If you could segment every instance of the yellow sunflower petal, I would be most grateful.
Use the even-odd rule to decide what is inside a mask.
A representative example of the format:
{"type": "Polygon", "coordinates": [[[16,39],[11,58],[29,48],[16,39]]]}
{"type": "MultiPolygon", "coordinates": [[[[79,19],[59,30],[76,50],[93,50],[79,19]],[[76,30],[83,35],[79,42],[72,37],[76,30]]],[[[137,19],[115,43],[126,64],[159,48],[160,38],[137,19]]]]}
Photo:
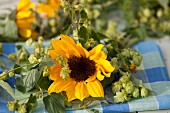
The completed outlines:
{"type": "Polygon", "coordinates": [[[30,11],[21,11],[17,13],[16,18],[19,19],[27,18],[31,16],[32,16],[32,12],[30,11]]]}
{"type": "Polygon", "coordinates": [[[63,79],[60,77],[60,72],[62,68],[63,67],[59,66],[59,64],[54,65],[56,66],[51,66],[50,69],[49,73],[50,75],[50,79],[55,81],[59,81],[63,79]]]}
{"type": "Polygon", "coordinates": [[[20,1],[17,6],[17,11],[22,10],[26,8],[28,8],[28,7],[30,4],[30,0],[20,0],[20,1]]]}
{"type": "Polygon", "coordinates": [[[80,83],[79,81],[75,88],[75,94],[76,98],[82,101],[84,100],[82,99],[89,97],[89,93],[88,92],[87,87],[84,81],[80,81],[80,83]]]}
{"type": "Polygon", "coordinates": [[[60,0],[49,0],[48,4],[54,8],[56,9],[60,7],[60,0]]]}
{"type": "Polygon", "coordinates": [[[104,76],[102,75],[100,70],[98,68],[97,75],[97,79],[101,81],[104,79],[104,76]]]}
{"type": "Polygon", "coordinates": [[[52,17],[54,14],[54,10],[50,5],[39,3],[37,6],[37,12],[46,14],[48,17],[52,17]]]}
{"type": "Polygon", "coordinates": [[[66,94],[68,98],[68,102],[72,101],[72,100],[76,99],[75,94],[75,89],[71,91],[67,91],[66,94]]]}
{"type": "Polygon", "coordinates": [[[93,97],[104,97],[104,93],[103,88],[101,84],[98,80],[94,80],[96,81],[90,82],[87,83],[87,87],[89,94],[93,97]]]}
{"type": "Polygon", "coordinates": [[[105,72],[113,72],[115,68],[111,65],[109,61],[104,59],[100,58],[101,59],[94,61],[103,68],[105,72]]]}
{"type": "Polygon", "coordinates": [[[70,37],[66,35],[62,35],[61,33],[60,37],[61,35],[61,40],[63,40],[69,43],[73,46],[76,47],[76,44],[74,40],[70,37]]]}
{"type": "Polygon", "coordinates": [[[30,38],[31,34],[31,30],[29,29],[19,29],[19,33],[22,37],[26,38],[30,38]]]}
{"type": "Polygon", "coordinates": [[[90,51],[89,52],[90,55],[89,56],[90,60],[96,60],[100,57],[101,53],[101,49],[102,49],[104,45],[100,44],[99,45],[95,47],[90,51]]]}
{"type": "Polygon", "coordinates": [[[79,52],[76,48],[77,47],[73,47],[75,46],[70,43],[68,42],[70,41],[64,40],[61,39],[62,43],[61,47],[63,45],[64,48],[68,48],[67,49],[70,55],[77,56],[77,57],[81,57],[80,53],[79,52]]]}
{"type": "Polygon", "coordinates": [[[66,53],[60,50],[59,51],[55,50],[50,50],[50,56],[53,60],[54,59],[58,56],[61,55],[64,57],[66,57],[66,53]]]}
{"type": "Polygon", "coordinates": [[[111,76],[111,72],[106,72],[100,65],[96,65],[97,67],[100,71],[101,72],[103,72],[101,73],[107,77],[110,77],[111,76]]]}
{"type": "Polygon", "coordinates": [[[67,52],[67,49],[61,44],[63,44],[61,40],[58,40],[52,39],[52,44],[54,48],[54,49],[58,51],[58,50],[62,51],[61,50],[64,52],[67,52]]]}
{"type": "Polygon", "coordinates": [[[48,89],[48,94],[52,93],[53,92],[59,93],[55,90],[57,82],[53,82],[48,89]]]}
{"type": "Polygon", "coordinates": [[[50,86],[48,90],[49,93],[54,92],[58,93],[63,91],[67,91],[65,92],[74,90],[75,86],[76,86],[77,82],[70,78],[69,79],[65,81],[63,80],[58,82],[54,81],[50,86]]]}
{"type": "Polygon", "coordinates": [[[96,79],[97,71],[93,76],[89,77],[85,82],[90,82],[95,80],[96,79]]]}
{"type": "Polygon", "coordinates": [[[76,47],[80,54],[85,57],[88,58],[89,54],[87,50],[83,48],[81,44],[80,43],[76,45],[76,47]]]}

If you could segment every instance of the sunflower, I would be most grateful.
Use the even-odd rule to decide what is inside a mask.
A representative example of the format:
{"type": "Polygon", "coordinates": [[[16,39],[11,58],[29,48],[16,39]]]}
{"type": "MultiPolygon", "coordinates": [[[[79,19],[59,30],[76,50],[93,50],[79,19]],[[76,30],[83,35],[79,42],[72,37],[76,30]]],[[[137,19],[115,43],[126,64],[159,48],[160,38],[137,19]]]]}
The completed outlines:
{"type": "Polygon", "coordinates": [[[18,29],[19,34],[23,37],[26,38],[27,38],[31,37],[32,33],[32,25],[35,20],[35,18],[32,11],[31,12],[31,8],[35,7],[34,6],[34,4],[29,1],[31,0],[20,0],[20,1],[17,6],[16,11],[17,15],[16,13],[16,21],[18,29]]]}
{"type": "Polygon", "coordinates": [[[65,79],[67,80],[62,79],[60,72],[61,72],[62,68],[62,66],[60,66],[58,61],[56,61],[56,65],[50,67],[50,79],[54,81],[50,86],[48,89],[48,93],[54,92],[58,93],[64,91],[65,91],[69,101],[76,99],[82,100],[90,96],[95,97],[104,97],[104,93],[102,85],[102,84],[99,82],[103,80],[105,76],[110,78],[112,72],[114,71],[114,67],[111,66],[110,62],[106,60],[107,56],[103,53],[101,49],[102,49],[104,45],[100,44],[92,49],[92,50],[88,51],[84,48],[82,46],[80,43],[76,44],[72,38],[68,36],[64,35],[61,35],[61,40],[58,40],[52,39],[53,50],[50,50],[50,55],[52,59],[55,59],[60,55],[67,59],[67,63],[71,71],[69,74],[69,78],[65,79]]]}
{"type": "Polygon", "coordinates": [[[38,13],[42,13],[46,15],[48,17],[53,17],[56,13],[56,12],[60,6],[60,0],[48,0],[46,4],[44,3],[39,3],[37,6],[37,11],[38,13]]]}

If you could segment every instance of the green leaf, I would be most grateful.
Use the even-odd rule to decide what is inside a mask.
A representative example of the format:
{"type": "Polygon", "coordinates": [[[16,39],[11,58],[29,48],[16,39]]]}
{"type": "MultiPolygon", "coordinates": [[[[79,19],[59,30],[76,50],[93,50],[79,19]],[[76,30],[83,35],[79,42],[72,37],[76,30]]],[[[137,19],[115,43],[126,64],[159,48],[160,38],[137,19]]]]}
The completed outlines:
{"type": "Polygon", "coordinates": [[[40,75],[39,77],[39,73],[37,69],[33,69],[27,73],[28,74],[23,77],[17,78],[15,84],[16,88],[23,93],[24,93],[32,89],[32,87],[33,89],[36,83],[39,79],[40,75]]]}
{"type": "Polygon", "coordinates": [[[44,101],[45,108],[48,112],[49,113],[65,113],[66,112],[65,109],[64,97],[60,94],[55,93],[51,93],[51,94],[43,98],[43,103],[44,101]]]}
{"type": "Polygon", "coordinates": [[[67,25],[61,30],[61,34],[63,34],[67,35],[69,33],[70,29],[70,25],[69,24],[67,25]]]}
{"type": "Polygon", "coordinates": [[[16,21],[12,21],[10,20],[6,22],[5,29],[5,36],[11,39],[11,40],[15,40],[18,39],[18,31],[17,26],[15,22],[16,21]]]}
{"type": "Polygon", "coordinates": [[[42,67],[48,66],[52,66],[55,65],[55,61],[49,57],[45,57],[40,63],[40,67],[39,65],[40,69],[42,67]]]}
{"type": "Polygon", "coordinates": [[[31,72],[30,70],[26,76],[24,76],[23,81],[23,85],[26,89],[26,91],[28,91],[32,89],[35,85],[39,78],[40,77],[36,75],[38,75],[38,70],[34,69],[31,70],[31,72]]]}
{"type": "Polygon", "coordinates": [[[27,111],[28,113],[32,113],[34,110],[38,105],[37,99],[36,96],[34,96],[31,94],[28,101],[26,105],[27,107],[27,111]]]}
{"type": "Polygon", "coordinates": [[[14,72],[16,74],[20,74],[22,69],[18,67],[20,67],[21,66],[15,63],[14,68],[15,69],[14,72]],[[18,68],[18,69],[17,70],[17,68],[18,68]]]}
{"type": "Polygon", "coordinates": [[[43,77],[41,76],[37,83],[38,86],[43,89],[47,90],[51,84],[51,82],[48,77],[43,77]]]}
{"type": "Polygon", "coordinates": [[[88,18],[87,14],[85,10],[81,10],[80,14],[82,19],[88,19],[88,18]]]}
{"type": "Polygon", "coordinates": [[[106,76],[102,82],[101,80],[101,83],[104,88],[113,83],[113,81],[115,77],[113,76],[115,76],[113,72],[109,78],[107,77],[106,76]]]}
{"type": "Polygon", "coordinates": [[[142,80],[135,78],[132,74],[131,78],[132,82],[136,85],[134,86],[142,86],[143,85],[142,80]]]}
{"type": "Polygon", "coordinates": [[[19,91],[23,93],[27,92],[26,91],[26,89],[23,85],[23,79],[19,77],[17,79],[16,77],[15,84],[15,88],[19,91]]]}
{"type": "Polygon", "coordinates": [[[10,85],[6,82],[5,82],[2,80],[0,80],[0,86],[4,88],[14,99],[16,99],[14,91],[10,85]]]}
{"type": "Polygon", "coordinates": [[[165,8],[168,7],[169,0],[157,0],[160,4],[161,5],[165,8]]]}
{"type": "Polygon", "coordinates": [[[81,26],[81,27],[78,31],[78,35],[80,39],[80,43],[84,43],[88,40],[89,36],[88,30],[83,26],[81,26]]]}
{"type": "Polygon", "coordinates": [[[89,37],[93,38],[94,39],[100,43],[100,39],[97,37],[97,33],[93,30],[92,29],[89,37]]]}

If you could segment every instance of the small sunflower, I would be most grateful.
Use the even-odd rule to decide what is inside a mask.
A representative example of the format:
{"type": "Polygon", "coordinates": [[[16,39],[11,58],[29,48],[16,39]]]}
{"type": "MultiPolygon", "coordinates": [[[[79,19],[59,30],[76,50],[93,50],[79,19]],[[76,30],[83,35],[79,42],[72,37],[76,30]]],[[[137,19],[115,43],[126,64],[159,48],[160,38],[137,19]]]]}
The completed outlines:
{"type": "Polygon", "coordinates": [[[35,7],[34,6],[34,4],[29,1],[31,0],[20,0],[20,1],[17,6],[16,11],[17,15],[16,13],[16,21],[18,29],[19,34],[23,37],[26,38],[30,38],[32,34],[32,25],[35,20],[35,18],[32,11],[31,12],[31,8],[35,7]]]}
{"type": "Polygon", "coordinates": [[[62,69],[62,67],[60,66],[58,61],[56,61],[56,65],[50,67],[50,79],[54,81],[50,86],[48,90],[48,93],[54,92],[58,93],[64,91],[65,91],[69,101],[76,99],[82,100],[90,96],[95,97],[104,97],[104,93],[102,85],[102,84],[99,82],[103,80],[105,76],[110,78],[112,72],[114,71],[114,67],[110,64],[110,62],[106,60],[107,56],[101,50],[104,45],[100,44],[92,49],[92,50],[88,51],[84,48],[82,46],[80,43],[76,44],[72,38],[68,36],[64,35],[61,35],[61,40],[57,40],[53,39],[52,44],[54,48],[53,50],[50,50],[50,55],[52,59],[56,59],[58,56],[62,56],[67,59],[67,63],[69,67],[70,71],[69,76],[66,80],[62,79],[62,77],[60,73],[62,69]]]}
{"type": "Polygon", "coordinates": [[[56,12],[60,6],[60,0],[48,0],[46,4],[44,3],[39,3],[37,6],[37,11],[38,13],[42,13],[46,15],[48,17],[53,17],[56,13],[56,12]]]}

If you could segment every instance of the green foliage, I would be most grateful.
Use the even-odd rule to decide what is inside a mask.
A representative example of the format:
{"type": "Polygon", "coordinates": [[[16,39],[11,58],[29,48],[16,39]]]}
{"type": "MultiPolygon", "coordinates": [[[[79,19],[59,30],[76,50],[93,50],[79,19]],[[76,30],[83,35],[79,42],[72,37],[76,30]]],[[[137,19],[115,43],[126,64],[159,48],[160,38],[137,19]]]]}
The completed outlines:
{"type": "Polygon", "coordinates": [[[78,30],[78,34],[80,41],[79,39],[80,43],[84,44],[89,38],[89,34],[87,29],[83,26],[80,26],[82,27],[78,30]]]}
{"type": "Polygon", "coordinates": [[[39,66],[41,68],[47,66],[51,66],[55,65],[55,61],[49,57],[48,56],[44,58],[43,59],[40,63],[39,66]]]}
{"type": "Polygon", "coordinates": [[[0,80],[0,86],[4,88],[14,99],[16,98],[15,95],[14,91],[10,85],[6,82],[5,82],[2,80],[0,80]]]}
{"type": "Polygon", "coordinates": [[[43,98],[43,103],[44,101],[45,108],[48,112],[49,113],[65,113],[65,105],[63,96],[60,94],[55,93],[51,93],[51,94],[43,98]]]}
{"type": "Polygon", "coordinates": [[[15,85],[17,89],[23,93],[24,93],[34,88],[36,83],[39,79],[39,78],[38,74],[39,76],[38,72],[39,74],[38,70],[34,69],[30,71],[26,74],[28,75],[25,75],[25,76],[21,78],[21,77],[16,79],[15,85]]]}
{"type": "Polygon", "coordinates": [[[43,77],[41,76],[38,81],[37,83],[38,87],[40,87],[42,89],[47,90],[49,87],[51,83],[51,82],[48,77],[43,77]]]}
{"type": "Polygon", "coordinates": [[[37,99],[36,96],[34,96],[31,94],[27,103],[26,102],[27,109],[27,113],[32,113],[34,110],[38,105],[37,99]]]}
{"type": "Polygon", "coordinates": [[[60,34],[65,34],[65,35],[69,34],[70,29],[70,25],[69,24],[67,25],[60,31],[62,33],[60,34]]]}

